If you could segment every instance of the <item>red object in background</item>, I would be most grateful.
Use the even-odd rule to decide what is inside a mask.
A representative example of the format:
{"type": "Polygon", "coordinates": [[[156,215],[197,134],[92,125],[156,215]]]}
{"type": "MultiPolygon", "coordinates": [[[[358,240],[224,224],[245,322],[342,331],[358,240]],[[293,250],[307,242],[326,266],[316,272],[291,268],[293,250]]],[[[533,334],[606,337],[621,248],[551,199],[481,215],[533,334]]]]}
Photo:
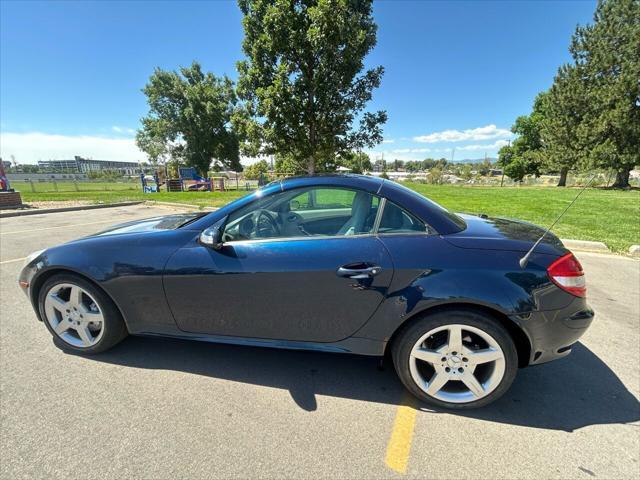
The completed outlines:
{"type": "Polygon", "coordinates": [[[5,173],[3,161],[0,158],[0,191],[5,191],[9,190],[9,183],[5,173]]]}

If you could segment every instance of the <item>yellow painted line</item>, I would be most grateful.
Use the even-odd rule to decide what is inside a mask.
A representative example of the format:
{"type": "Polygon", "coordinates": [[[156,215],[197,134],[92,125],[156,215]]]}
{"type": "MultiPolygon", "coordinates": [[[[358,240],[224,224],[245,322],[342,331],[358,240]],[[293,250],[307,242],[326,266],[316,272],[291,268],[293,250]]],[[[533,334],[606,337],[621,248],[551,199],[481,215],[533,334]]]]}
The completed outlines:
{"type": "Polygon", "coordinates": [[[10,260],[0,261],[0,265],[5,264],[13,263],[21,261],[23,261],[27,258],[25,257],[21,257],[23,258],[19,258],[10,260]]]}
{"type": "Polygon", "coordinates": [[[38,232],[44,230],[72,227],[76,227],[88,225],[93,225],[107,223],[115,224],[114,220],[108,220],[93,222],[86,222],[79,224],[63,225],[48,227],[26,230],[6,232],[0,232],[0,235],[20,234],[23,233],[38,232]]]}
{"type": "Polygon", "coordinates": [[[393,429],[387,447],[385,459],[385,464],[391,469],[402,474],[406,473],[412,442],[417,415],[417,411],[413,406],[413,400],[406,394],[397,409],[393,429]]]}

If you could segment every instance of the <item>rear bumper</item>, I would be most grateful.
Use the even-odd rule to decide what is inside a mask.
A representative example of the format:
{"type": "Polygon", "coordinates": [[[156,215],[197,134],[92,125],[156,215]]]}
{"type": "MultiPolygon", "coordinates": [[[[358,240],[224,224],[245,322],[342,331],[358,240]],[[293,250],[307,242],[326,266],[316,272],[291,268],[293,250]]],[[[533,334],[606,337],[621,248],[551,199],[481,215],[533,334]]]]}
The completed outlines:
{"type": "Polygon", "coordinates": [[[531,346],[529,365],[535,365],[544,363],[564,357],[570,354],[572,345],[584,334],[594,319],[595,314],[583,298],[576,298],[565,307],[557,310],[531,312],[525,315],[520,315],[513,318],[523,329],[528,335],[531,346]]]}

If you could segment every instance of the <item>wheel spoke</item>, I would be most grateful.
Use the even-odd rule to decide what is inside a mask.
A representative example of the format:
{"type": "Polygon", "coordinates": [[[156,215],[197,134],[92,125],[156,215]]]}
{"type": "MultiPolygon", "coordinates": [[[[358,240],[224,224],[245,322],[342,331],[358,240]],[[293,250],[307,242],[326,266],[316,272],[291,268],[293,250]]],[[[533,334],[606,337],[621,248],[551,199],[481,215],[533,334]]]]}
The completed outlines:
{"type": "Polygon", "coordinates": [[[428,384],[426,392],[430,395],[434,395],[449,381],[449,376],[445,372],[436,370],[436,371],[431,378],[428,384]]]}
{"type": "Polygon", "coordinates": [[[475,396],[479,398],[484,396],[484,389],[473,373],[467,370],[460,378],[463,382],[475,396]]]}
{"type": "Polygon", "coordinates": [[[59,335],[65,332],[70,326],[69,320],[63,319],[58,324],[54,329],[55,333],[59,335]]]}
{"type": "Polygon", "coordinates": [[[433,364],[439,363],[443,355],[439,352],[434,350],[420,348],[412,351],[411,356],[423,361],[433,364]]]}
{"type": "Polygon", "coordinates": [[[76,330],[84,346],[89,346],[93,343],[93,338],[87,324],[83,323],[82,323],[76,327],[76,330]]]}
{"type": "Polygon", "coordinates": [[[461,326],[457,325],[452,325],[448,330],[448,347],[449,351],[462,352],[463,347],[462,342],[462,330],[461,326]]]}
{"type": "Polygon", "coordinates": [[[82,297],[82,289],[75,285],[71,287],[69,299],[69,303],[77,307],[81,307],[83,306],[82,297]]]}
{"type": "Polygon", "coordinates": [[[87,322],[92,322],[100,324],[104,323],[103,322],[103,317],[101,313],[88,311],[88,312],[84,313],[83,315],[83,319],[87,322]]]}
{"type": "Polygon", "coordinates": [[[56,310],[60,311],[62,313],[66,312],[64,311],[69,308],[68,303],[55,294],[49,294],[47,298],[51,306],[52,307],[56,310]]]}
{"type": "Polygon", "coordinates": [[[499,350],[491,348],[481,350],[471,351],[467,353],[470,363],[475,364],[480,364],[495,361],[502,358],[502,354],[499,350]]]}

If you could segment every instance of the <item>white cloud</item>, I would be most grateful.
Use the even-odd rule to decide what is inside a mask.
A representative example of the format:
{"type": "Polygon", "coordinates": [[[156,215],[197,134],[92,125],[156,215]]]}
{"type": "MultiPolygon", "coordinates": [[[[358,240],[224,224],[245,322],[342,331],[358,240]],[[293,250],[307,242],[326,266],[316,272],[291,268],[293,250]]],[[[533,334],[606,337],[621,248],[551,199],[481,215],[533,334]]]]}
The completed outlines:
{"type": "Polygon", "coordinates": [[[476,144],[468,145],[456,148],[456,150],[470,151],[483,150],[489,151],[493,150],[497,150],[509,143],[505,140],[499,140],[491,144],[476,144]]]}
{"type": "Polygon", "coordinates": [[[463,131],[457,130],[447,130],[426,135],[414,137],[413,140],[417,142],[424,143],[453,142],[486,140],[496,138],[509,138],[512,134],[509,130],[498,128],[493,124],[463,131]]]}
{"type": "Polygon", "coordinates": [[[112,126],[112,130],[117,133],[135,134],[135,130],[134,129],[117,126],[112,126]]]}
{"type": "Polygon", "coordinates": [[[96,136],[71,136],[50,134],[37,132],[25,133],[17,133],[1,132],[0,137],[0,156],[4,159],[9,159],[12,154],[18,163],[35,163],[39,160],[58,159],[71,159],[76,155],[91,158],[118,161],[137,161],[146,160],[146,155],[138,149],[133,138],[115,138],[96,136]]]}
{"type": "Polygon", "coordinates": [[[390,144],[395,142],[395,140],[393,139],[386,139],[381,142],[384,144],[390,144]]]}

